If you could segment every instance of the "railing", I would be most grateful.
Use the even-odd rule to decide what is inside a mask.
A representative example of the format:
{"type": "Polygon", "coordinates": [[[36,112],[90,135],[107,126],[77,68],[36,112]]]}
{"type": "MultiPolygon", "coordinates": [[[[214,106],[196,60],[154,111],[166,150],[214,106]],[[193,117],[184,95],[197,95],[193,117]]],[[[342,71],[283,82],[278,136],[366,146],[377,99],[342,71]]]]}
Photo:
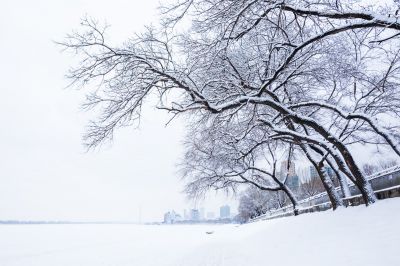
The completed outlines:
{"type": "MultiPolygon", "coordinates": [[[[368,180],[371,181],[378,178],[394,173],[400,171],[400,165],[396,165],[396,166],[391,167],[378,172],[368,176],[367,177],[368,180]]],[[[320,193],[311,197],[301,200],[298,203],[299,205],[303,203],[309,202],[309,201],[317,199],[321,197],[327,196],[327,192],[323,192],[321,193],[320,193]]],[[[349,188],[356,186],[354,185],[356,184],[353,183],[349,184],[349,188]]],[[[341,189],[339,185],[338,187],[334,188],[337,190],[335,191],[340,191],[341,189]]],[[[347,180],[348,183],[351,180],[347,180]]]]}
{"type": "MultiPolygon", "coordinates": [[[[284,216],[284,214],[293,212],[293,205],[291,204],[278,209],[271,210],[264,214],[254,218],[250,220],[250,222],[264,219],[265,218],[271,218],[279,216],[284,216]]],[[[313,205],[313,206],[326,204],[329,203],[328,199],[327,192],[323,192],[308,198],[298,201],[298,206],[302,209],[309,208],[313,207],[310,204],[311,202],[321,198],[326,197],[327,201],[313,205]]],[[[400,172],[400,164],[395,166],[391,167],[378,172],[371,175],[367,176],[367,178],[370,182],[377,179],[390,176],[395,173],[400,172]]],[[[355,184],[349,184],[349,188],[354,188],[355,184]]],[[[337,191],[341,191],[340,186],[335,188],[337,191]]],[[[355,194],[351,196],[356,196],[360,194],[355,194]]]]}

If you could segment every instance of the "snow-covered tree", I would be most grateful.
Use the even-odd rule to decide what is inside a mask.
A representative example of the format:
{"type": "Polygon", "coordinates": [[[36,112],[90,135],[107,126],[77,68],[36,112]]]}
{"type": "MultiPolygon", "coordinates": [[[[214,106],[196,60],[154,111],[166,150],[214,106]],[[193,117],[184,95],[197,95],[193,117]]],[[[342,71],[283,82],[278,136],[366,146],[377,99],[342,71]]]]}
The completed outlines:
{"type": "MultiPolygon", "coordinates": [[[[243,184],[252,186],[263,192],[281,192],[285,194],[292,204],[295,214],[298,214],[296,196],[286,184],[287,176],[282,179],[278,174],[277,169],[277,150],[286,144],[273,141],[266,142],[262,131],[254,129],[246,132],[247,128],[243,126],[243,121],[235,119],[226,124],[219,121],[202,121],[200,123],[191,124],[191,129],[188,133],[185,144],[186,152],[180,166],[182,175],[187,183],[186,188],[186,193],[190,196],[195,198],[203,195],[211,189],[217,190],[236,191],[238,186],[243,184]],[[246,137],[241,139],[237,137],[246,133],[246,137]]],[[[287,158],[290,159],[291,155],[290,153],[287,158]]]]}
{"type": "Polygon", "coordinates": [[[246,221],[266,213],[270,210],[279,208],[280,207],[277,201],[277,197],[276,192],[269,192],[262,191],[253,186],[251,186],[241,193],[239,200],[239,205],[238,209],[241,220],[246,221]]]}
{"type": "MultiPolygon", "coordinates": [[[[370,184],[357,164],[349,146],[356,143],[386,145],[400,156],[400,129],[399,125],[400,103],[399,83],[400,73],[400,27],[397,3],[392,1],[368,5],[364,1],[298,0],[238,0],[182,0],[164,7],[161,26],[149,29],[119,46],[112,46],[105,38],[105,28],[90,19],[83,19],[81,30],[68,36],[63,45],[81,55],[81,63],[73,67],[69,75],[73,83],[85,85],[89,82],[99,81],[99,86],[88,94],[87,108],[100,108],[101,114],[90,125],[85,139],[90,148],[112,137],[114,130],[119,127],[129,125],[140,119],[141,107],[152,92],[157,92],[159,96],[159,107],[177,115],[189,113],[191,117],[213,118],[228,123],[236,117],[242,117],[242,128],[261,128],[265,134],[262,143],[278,141],[303,153],[317,169],[331,199],[340,205],[323,170],[325,165],[331,165],[337,172],[344,190],[346,177],[359,188],[366,204],[374,203],[376,199],[370,184]],[[173,101],[167,101],[165,97],[175,91],[173,101]]],[[[245,132],[241,137],[246,140],[245,132]]]]}

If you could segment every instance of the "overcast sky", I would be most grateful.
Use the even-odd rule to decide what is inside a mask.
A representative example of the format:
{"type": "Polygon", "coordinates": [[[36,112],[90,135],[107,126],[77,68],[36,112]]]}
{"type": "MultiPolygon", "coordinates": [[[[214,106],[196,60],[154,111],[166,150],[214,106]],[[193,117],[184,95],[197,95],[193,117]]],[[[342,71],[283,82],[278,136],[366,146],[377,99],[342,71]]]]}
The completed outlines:
{"type": "MultiPolygon", "coordinates": [[[[126,128],[118,132],[113,143],[93,152],[86,153],[81,140],[85,125],[92,115],[79,110],[85,92],[65,88],[68,83],[64,76],[74,60],[69,54],[61,53],[61,49],[52,42],[62,40],[65,35],[78,27],[80,20],[85,14],[108,22],[112,26],[108,34],[115,43],[121,42],[156,18],[158,1],[151,0],[141,1],[123,0],[105,1],[93,0],[79,1],[75,0],[63,1],[38,0],[34,1],[7,1],[2,1],[0,21],[0,87],[2,98],[0,106],[0,219],[67,220],[123,220],[138,221],[140,208],[143,221],[160,221],[164,212],[173,208],[181,214],[184,208],[194,207],[195,203],[186,200],[181,192],[183,185],[176,172],[176,163],[182,152],[180,145],[183,135],[183,128],[179,121],[165,127],[168,117],[164,112],[153,110],[150,106],[145,109],[140,129],[126,128]]],[[[221,195],[196,205],[216,212],[224,202],[232,203],[232,199],[221,195]]]]}

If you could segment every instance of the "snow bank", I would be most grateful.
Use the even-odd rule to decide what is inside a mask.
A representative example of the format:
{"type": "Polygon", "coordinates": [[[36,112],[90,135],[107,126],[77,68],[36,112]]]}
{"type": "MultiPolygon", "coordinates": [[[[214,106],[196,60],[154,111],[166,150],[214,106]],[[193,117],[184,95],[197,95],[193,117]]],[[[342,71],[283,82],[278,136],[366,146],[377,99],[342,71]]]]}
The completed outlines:
{"type": "Polygon", "coordinates": [[[244,225],[234,229],[228,228],[215,232],[213,241],[210,242],[186,257],[179,265],[226,265],[235,266],[250,265],[255,266],[268,265],[291,266],[295,265],[320,266],[353,266],[400,265],[399,245],[400,241],[400,198],[381,201],[369,207],[362,206],[338,210],[334,212],[330,211],[302,215],[267,221],[262,221],[244,225]]]}
{"type": "Polygon", "coordinates": [[[115,225],[0,225],[0,266],[65,266],[136,265],[147,266],[151,265],[196,266],[218,266],[299,265],[350,266],[398,265],[400,257],[398,243],[400,243],[400,198],[384,200],[370,207],[363,206],[339,210],[334,213],[330,211],[240,225],[181,225],[159,226],[115,225]]]}

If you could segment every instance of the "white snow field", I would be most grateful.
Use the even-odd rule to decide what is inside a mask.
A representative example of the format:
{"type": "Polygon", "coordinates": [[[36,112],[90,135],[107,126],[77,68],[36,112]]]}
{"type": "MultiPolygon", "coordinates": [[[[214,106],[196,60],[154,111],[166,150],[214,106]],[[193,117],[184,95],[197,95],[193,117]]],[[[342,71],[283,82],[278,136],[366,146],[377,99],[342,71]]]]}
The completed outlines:
{"type": "Polygon", "coordinates": [[[339,210],[334,213],[330,211],[241,225],[127,225],[0,225],[0,266],[92,266],[111,265],[115,266],[136,265],[144,266],[153,265],[223,266],[314,265],[330,265],[341,266],[400,265],[400,198],[384,200],[368,208],[363,206],[339,210]],[[213,234],[207,234],[208,231],[213,231],[213,234]]]}

